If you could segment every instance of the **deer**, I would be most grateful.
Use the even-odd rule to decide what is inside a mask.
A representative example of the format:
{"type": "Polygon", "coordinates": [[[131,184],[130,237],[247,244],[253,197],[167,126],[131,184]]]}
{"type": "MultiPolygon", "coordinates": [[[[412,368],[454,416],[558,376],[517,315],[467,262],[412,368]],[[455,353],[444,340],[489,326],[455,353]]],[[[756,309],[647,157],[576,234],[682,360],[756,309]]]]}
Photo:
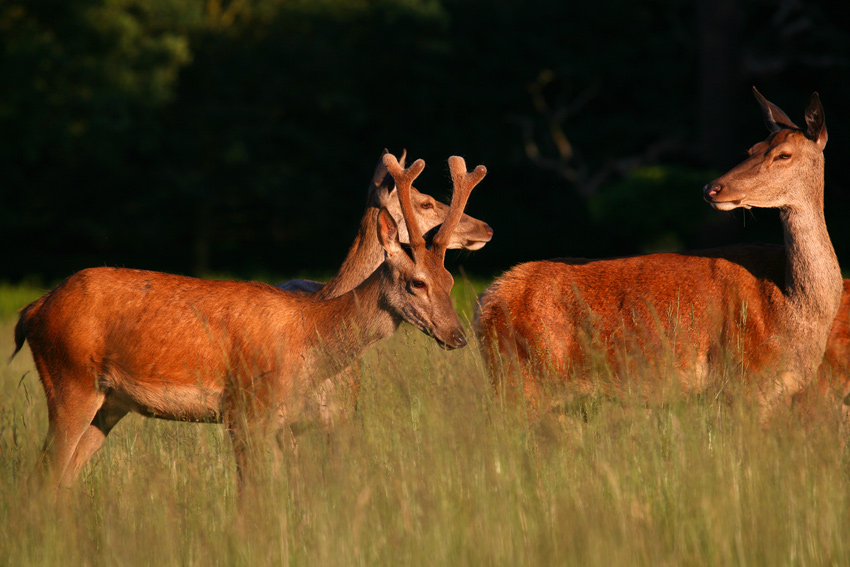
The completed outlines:
{"type": "MultiPolygon", "coordinates": [[[[376,167],[368,188],[366,209],[361,219],[358,232],[339,271],[326,284],[317,281],[298,279],[276,284],[280,289],[313,294],[322,299],[330,299],[348,292],[369,276],[383,261],[384,252],[376,236],[377,219],[381,208],[387,208],[399,227],[399,240],[404,244],[409,244],[409,236],[402,218],[402,213],[393,180],[383,162],[383,156],[389,152],[384,149],[376,167]]],[[[493,230],[487,223],[464,214],[450,238],[448,249],[480,250],[493,237],[493,230]]],[[[411,186],[410,193],[412,206],[419,226],[427,239],[430,232],[438,228],[448,215],[449,207],[411,186]]],[[[404,166],[407,151],[403,151],[398,163],[404,166]]]]}
{"type": "MultiPolygon", "coordinates": [[[[371,274],[383,262],[384,251],[376,236],[378,214],[382,207],[387,209],[399,226],[399,241],[409,245],[409,236],[405,223],[401,223],[402,211],[394,181],[383,161],[389,150],[384,149],[375,169],[367,190],[367,205],[360,222],[359,230],[338,272],[326,284],[311,280],[298,279],[276,284],[278,288],[299,293],[310,294],[319,299],[331,299],[347,292],[354,288],[371,274]]],[[[339,375],[327,378],[317,392],[317,403],[320,408],[322,425],[327,429],[344,414],[345,409],[335,403],[338,384],[346,384],[352,400],[356,409],[361,377],[359,366],[355,361],[353,365],[342,369],[339,375]]],[[[449,207],[411,186],[410,191],[411,206],[416,215],[417,224],[428,241],[449,215],[449,207]]],[[[493,231],[489,225],[464,213],[455,230],[451,233],[447,248],[454,249],[479,250],[493,237],[493,231]]],[[[406,149],[397,162],[404,168],[406,149]]]]}
{"type": "Polygon", "coordinates": [[[753,89],[770,136],[752,147],[744,161],[702,188],[704,199],[717,211],[756,207],[779,209],[785,243],[781,261],[765,261],[757,247],[735,246],[698,252],[655,254],[606,259],[558,259],[519,264],[499,277],[480,297],[475,318],[476,333],[495,387],[522,386],[513,390],[538,405],[542,386],[556,379],[579,378],[569,382],[579,393],[595,386],[582,379],[582,370],[589,367],[594,352],[601,352],[613,377],[609,390],[616,391],[634,369],[635,353],[661,370],[670,368],[685,393],[703,391],[709,386],[709,375],[731,356],[744,372],[746,388],[755,396],[760,421],[765,424],[775,411],[809,386],[821,362],[842,296],[843,281],[824,218],[824,150],[828,137],[818,93],[812,94],[805,111],[805,128],[797,127],[782,110],[753,89]]]}
{"type": "Polygon", "coordinates": [[[448,215],[428,247],[418,226],[410,195],[412,183],[426,165],[419,159],[406,169],[389,153],[382,160],[395,181],[411,247],[401,246],[398,226],[386,207],[378,211],[376,233],[386,258],[360,285],[344,294],[327,300],[284,291],[258,282],[216,281],[127,268],[89,268],[73,275],[22,310],[15,328],[15,354],[28,342],[46,395],[49,425],[39,468],[56,489],[73,486],[78,474],[117,423],[130,412],[169,420],[223,423],[232,439],[239,487],[244,486],[250,463],[249,443],[258,432],[279,432],[296,427],[313,389],[380,340],[390,337],[404,320],[431,337],[444,349],[464,348],[468,341],[449,295],[454,280],[444,266],[445,253],[473,188],[484,178],[487,169],[480,165],[468,174],[464,160],[454,155],[449,161],[454,191],[448,215]]]}

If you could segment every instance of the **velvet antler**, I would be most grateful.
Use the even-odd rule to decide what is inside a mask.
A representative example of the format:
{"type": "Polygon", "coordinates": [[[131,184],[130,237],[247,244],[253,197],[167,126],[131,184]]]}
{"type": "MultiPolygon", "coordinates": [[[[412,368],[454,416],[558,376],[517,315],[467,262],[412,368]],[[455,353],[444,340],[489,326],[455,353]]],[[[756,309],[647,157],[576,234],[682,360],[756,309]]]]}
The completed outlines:
{"type": "Polygon", "coordinates": [[[433,240],[432,250],[442,258],[449,243],[451,235],[460,221],[470,194],[473,188],[483,179],[487,172],[486,168],[482,165],[477,166],[471,173],[467,172],[465,160],[458,156],[451,156],[448,161],[453,184],[453,192],[451,205],[449,213],[433,240]]]}
{"type": "Polygon", "coordinates": [[[396,183],[403,216],[408,229],[410,245],[416,255],[419,250],[424,250],[426,245],[414,212],[411,200],[410,193],[413,181],[420,175],[425,166],[425,162],[421,159],[417,160],[406,170],[392,154],[388,153],[383,156],[383,161],[396,183]]]}

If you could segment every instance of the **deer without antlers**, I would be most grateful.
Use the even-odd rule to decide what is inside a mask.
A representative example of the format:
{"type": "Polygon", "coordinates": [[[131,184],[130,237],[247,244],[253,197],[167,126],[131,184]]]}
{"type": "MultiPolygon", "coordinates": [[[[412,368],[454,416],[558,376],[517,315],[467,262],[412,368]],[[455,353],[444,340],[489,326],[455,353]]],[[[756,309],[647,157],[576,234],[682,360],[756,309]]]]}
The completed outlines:
{"type": "Polygon", "coordinates": [[[397,224],[385,208],[378,213],[376,233],[387,259],[355,289],[328,301],[286,292],[268,285],[251,282],[213,281],[132,269],[97,268],[80,271],[22,310],[15,332],[16,354],[27,340],[47,396],[49,423],[43,461],[52,473],[55,486],[69,486],[118,421],[130,412],[173,420],[223,422],[232,436],[240,482],[248,462],[248,433],[291,426],[302,417],[310,394],[328,376],[333,376],[375,342],[390,336],[403,320],[409,322],[448,349],[467,345],[462,326],[448,296],[454,281],[443,265],[445,251],[472,189],[485,175],[482,165],[469,175],[461,158],[450,158],[454,191],[449,215],[428,250],[415,220],[410,197],[411,184],[425,166],[420,159],[405,171],[389,153],[382,159],[396,181],[411,242],[411,252],[400,246],[397,224]]]}
{"type": "Polygon", "coordinates": [[[823,217],[824,149],[828,138],[818,94],[812,95],[805,113],[806,129],[797,128],[780,109],[754,91],[771,134],[766,140],[752,147],[746,160],[704,188],[705,199],[717,210],[754,207],[779,208],[785,235],[784,263],[769,263],[748,247],[734,247],[681,254],[658,254],[595,261],[566,259],[520,264],[497,279],[481,298],[476,326],[484,354],[498,382],[498,369],[504,364],[508,381],[522,376],[527,396],[537,398],[540,380],[552,375],[563,377],[589,360],[588,347],[600,349],[619,372],[620,381],[629,371],[630,354],[638,353],[653,362],[671,361],[685,390],[705,389],[709,370],[723,358],[722,353],[733,354],[748,371],[751,387],[755,385],[762,418],[770,414],[780,400],[788,400],[810,382],[821,360],[841,298],[842,278],[823,217]]]}
{"type": "MultiPolygon", "coordinates": [[[[389,152],[385,149],[377,165],[368,189],[367,206],[361,221],[359,230],[338,273],[325,284],[309,280],[293,280],[276,285],[281,289],[313,294],[322,299],[330,299],[348,292],[364,280],[380,265],[384,258],[384,251],[377,238],[378,214],[382,207],[388,210],[399,227],[399,239],[404,244],[410,243],[405,223],[401,222],[402,214],[393,179],[383,161],[383,156],[389,152]]],[[[484,222],[464,214],[450,237],[448,248],[455,249],[479,250],[492,238],[493,230],[484,222]]],[[[410,191],[412,208],[422,232],[426,234],[443,223],[449,213],[449,207],[411,186],[410,191]]],[[[397,162],[404,168],[406,151],[397,162]]]]}

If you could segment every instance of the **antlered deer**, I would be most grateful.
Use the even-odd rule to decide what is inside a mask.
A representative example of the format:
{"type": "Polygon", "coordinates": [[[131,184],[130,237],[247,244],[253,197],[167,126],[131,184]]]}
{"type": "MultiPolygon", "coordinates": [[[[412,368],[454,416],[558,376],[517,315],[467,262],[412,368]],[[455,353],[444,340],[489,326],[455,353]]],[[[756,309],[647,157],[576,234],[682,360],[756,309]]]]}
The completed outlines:
{"type": "Polygon", "coordinates": [[[818,94],[813,94],[805,111],[806,128],[798,128],[781,110],[754,91],[771,134],[766,140],[750,148],[747,160],[704,187],[704,198],[717,210],[754,207],[779,208],[785,236],[784,265],[766,264],[748,247],[732,247],[687,254],[658,254],[592,261],[563,259],[520,264],[499,277],[481,297],[477,318],[477,332],[496,383],[502,366],[507,380],[523,377],[526,394],[533,399],[538,395],[539,380],[551,375],[563,377],[588,361],[589,352],[602,350],[621,375],[628,374],[630,356],[637,353],[644,359],[671,364],[686,390],[705,389],[708,371],[728,354],[736,356],[757,391],[761,417],[766,417],[780,400],[788,400],[809,384],[824,355],[825,345],[842,296],[842,277],[826,228],[823,212],[824,162],[823,151],[828,138],[818,94]]]}
{"type": "MultiPolygon", "coordinates": [[[[399,227],[399,240],[405,244],[410,243],[405,223],[401,223],[402,215],[393,180],[383,162],[383,156],[389,152],[385,149],[377,165],[368,189],[367,206],[361,221],[358,233],[338,273],[325,284],[310,280],[293,280],[276,285],[282,290],[308,293],[315,293],[318,298],[329,299],[343,294],[356,287],[380,265],[384,258],[384,251],[377,238],[377,221],[380,208],[387,208],[399,227]]],[[[449,241],[448,248],[453,249],[479,250],[492,238],[493,230],[485,223],[468,215],[464,214],[449,241]]],[[[422,232],[427,233],[441,224],[449,214],[449,207],[430,196],[418,191],[415,187],[411,187],[411,204],[422,232]]],[[[399,162],[403,168],[406,153],[404,151],[399,162]]]]}
{"type": "Polygon", "coordinates": [[[378,213],[376,233],[387,259],[354,290],[328,301],[286,292],[272,286],[250,282],[213,281],[131,269],[95,268],[77,273],[22,310],[15,332],[16,352],[28,341],[46,394],[49,419],[43,462],[50,468],[56,487],[72,484],[81,468],[101,445],[108,433],[128,412],[174,420],[224,422],[232,438],[240,481],[246,468],[249,432],[289,427],[298,420],[313,389],[376,342],[391,335],[402,321],[407,321],[449,349],[467,345],[463,330],[449,296],[454,281],[443,265],[445,251],[471,191],[486,173],[482,165],[469,175],[462,157],[449,158],[454,188],[451,211],[428,249],[415,221],[409,195],[411,184],[425,166],[421,159],[405,171],[391,154],[383,159],[396,182],[411,243],[411,252],[400,246],[396,222],[385,208],[378,213]]]}
{"type": "MultiPolygon", "coordinates": [[[[317,299],[330,299],[346,293],[361,283],[384,261],[384,250],[377,238],[377,226],[379,210],[386,208],[399,225],[399,241],[408,245],[410,239],[405,223],[401,223],[402,211],[394,181],[383,161],[384,156],[389,152],[385,149],[376,167],[368,189],[367,206],[360,223],[358,232],[338,273],[325,284],[310,280],[293,280],[279,284],[275,287],[289,291],[310,294],[317,299]]],[[[355,400],[359,391],[360,375],[356,364],[343,369],[340,375],[330,377],[316,390],[323,422],[329,423],[341,408],[333,401],[337,391],[336,384],[348,384],[355,400]]],[[[463,214],[455,230],[451,234],[446,248],[455,249],[479,250],[492,238],[493,230],[484,222],[463,214]]],[[[416,214],[417,225],[423,234],[437,229],[447,218],[449,207],[411,186],[410,191],[411,210],[416,214]]],[[[398,162],[403,168],[406,155],[404,150],[398,162]]]]}

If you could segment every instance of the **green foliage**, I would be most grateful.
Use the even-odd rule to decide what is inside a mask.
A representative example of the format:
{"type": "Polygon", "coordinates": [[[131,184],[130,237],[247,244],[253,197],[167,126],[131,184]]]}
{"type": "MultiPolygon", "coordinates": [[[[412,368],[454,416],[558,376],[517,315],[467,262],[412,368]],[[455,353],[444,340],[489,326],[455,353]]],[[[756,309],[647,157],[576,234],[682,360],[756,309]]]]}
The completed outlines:
{"type": "Polygon", "coordinates": [[[161,27],[159,18],[172,2],[142,2],[135,0],[104,2],[5,2],[0,10],[0,28],[3,32],[5,86],[0,101],[0,118],[5,132],[15,135],[14,146],[7,137],[3,157],[25,166],[40,163],[59,148],[67,159],[96,158],[106,163],[125,154],[129,141],[121,137],[142,126],[141,119],[150,118],[148,112],[170,101],[180,68],[190,61],[187,37],[161,27]]]}
{"type": "Polygon", "coordinates": [[[700,229],[717,218],[717,214],[708,207],[701,198],[703,184],[718,176],[717,172],[674,166],[657,165],[638,168],[621,181],[610,184],[589,200],[588,209],[601,234],[611,235],[618,240],[614,246],[628,249],[628,243],[641,243],[641,253],[664,251],[679,251],[685,248],[685,243],[696,241],[700,229]]]}
{"type": "MultiPolygon", "coordinates": [[[[448,192],[445,159],[452,154],[463,154],[470,164],[485,163],[491,172],[470,203],[470,213],[486,220],[497,230],[494,244],[463,261],[477,273],[494,272],[520,260],[568,255],[612,255],[657,247],[658,232],[669,232],[682,246],[704,245],[692,239],[693,229],[679,234],[651,210],[644,220],[653,235],[617,233],[618,224],[603,216],[591,221],[582,183],[668,139],[680,140],[675,148],[643,162],[670,169],[704,169],[697,144],[699,15],[693,3],[671,0],[581,2],[452,0],[262,0],[190,2],[183,0],[10,0],[0,3],[0,240],[7,243],[0,277],[13,281],[35,273],[54,280],[81,268],[107,264],[196,274],[319,271],[335,270],[353,236],[374,162],[385,147],[429,162],[419,187],[444,199],[448,192]],[[601,228],[614,231],[609,239],[590,236],[601,228]],[[532,145],[541,159],[529,159],[532,145]]],[[[846,72],[846,39],[831,6],[803,5],[783,10],[760,3],[737,8],[747,42],[734,72],[745,69],[736,116],[751,129],[729,125],[729,159],[763,134],[746,88],[753,80],[784,107],[818,88],[824,98],[831,132],[841,131],[847,121],[829,105],[850,91],[846,72]],[[784,39],[777,26],[795,30],[793,43],[784,39]]],[[[628,167],[606,179],[607,184],[627,183],[628,167]]],[[[841,137],[833,137],[828,152],[845,153],[841,137]]],[[[846,233],[834,222],[842,254],[846,233]]],[[[828,169],[839,187],[845,174],[828,169]]],[[[832,198],[840,212],[844,199],[837,191],[832,198]]],[[[604,182],[597,192],[604,201],[608,188],[604,182]]]]}
{"type": "Polygon", "coordinates": [[[46,290],[39,285],[32,283],[11,284],[4,282],[0,282],[0,322],[4,322],[16,318],[19,310],[42,295],[46,290]]]}

